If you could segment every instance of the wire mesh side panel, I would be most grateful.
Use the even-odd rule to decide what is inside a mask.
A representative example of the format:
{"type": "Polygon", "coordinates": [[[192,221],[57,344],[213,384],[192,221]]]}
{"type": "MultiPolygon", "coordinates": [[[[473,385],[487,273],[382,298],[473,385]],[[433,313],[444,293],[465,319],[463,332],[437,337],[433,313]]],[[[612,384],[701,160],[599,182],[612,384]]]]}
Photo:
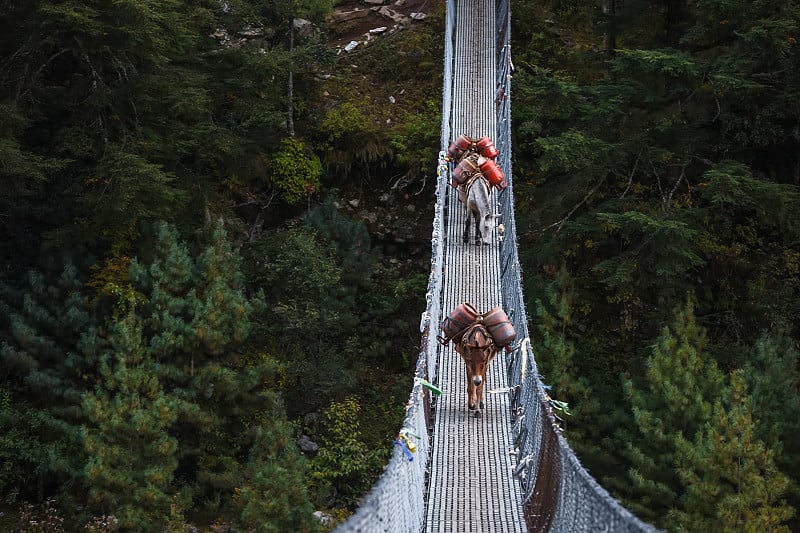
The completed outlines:
{"type": "Polygon", "coordinates": [[[409,459],[399,445],[395,446],[391,459],[378,482],[362,500],[355,514],[333,531],[339,532],[362,532],[366,533],[383,532],[418,532],[423,527],[425,508],[426,469],[430,453],[429,422],[430,391],[425,385],[436,371],[437,330],[441,317],[440,295],[441,291],[442,247],[442,233],[441,224],[443,211],[442,184],[447,174],[440,169],[448,167],[441,152],[439,161],[436,210],[433,223],[431,269],[426,297],[426,309],[422,314],[420,324],[423,348],[418,357],[414,382],[408,402],[406,415],[400,432],[406,432],[418,447],[409,459]]]}
{"type": "MultiPolygon", "coordinates": [[[[360,503],[356,513],[336,528],[335,532],[385,532],[397,533],[422,531],[425,514],[425,498],[427,479],[427,467],[430,454],[429,421],[430,392],[420,380],[434,382],[437,376],[438,326],[442,319],[441,307],[442,273],[444,259],[443,224],[447,180],[449,173],[445,144],[450,137],[449,121],[442,120],[441,143],[436,172],[436,199],[431,241],[432,252],[425,311],[421,314],[420,331],[422,338],[422,350],[418,357],[414,381],[402,430],[406,430],[419,438],[415,440],[417,450],[411,462],[399,447],[395,446],[391,459],[380,479],[360,503]]],[[[451,101],[453,44],[451,39],[445,38],[443,117],[451,116],[451,101]]],[[[448,9],[446,19],[446,36],[451,36],[454,20],[453,9],[448,9]]]]}
{"type": "Polygon", "coordinates": [[[563,436],[542,383],[531,346],[522,290],[522,272],[519,261],[516,223],[514,213],[513,182],[511,154],[511,79],[513,72],[510,45],[510,0],[497,0],[498,25],[497,128],[498,162],[505,173],[508,186],[500,196],[505,234],[501,252],[503,299],[519,338],[508,368],[509,380],[513,390],[512,405],[514,416],[513,427],[517,465],[514,473],[519,479],[525,492],[524,505],[526,525],[530,531],[580,532],[587,531],[633,532],[638,531],[656,531],[653,527],[644,523],[624,508],[601,487],[581,464],[563,436]]]}

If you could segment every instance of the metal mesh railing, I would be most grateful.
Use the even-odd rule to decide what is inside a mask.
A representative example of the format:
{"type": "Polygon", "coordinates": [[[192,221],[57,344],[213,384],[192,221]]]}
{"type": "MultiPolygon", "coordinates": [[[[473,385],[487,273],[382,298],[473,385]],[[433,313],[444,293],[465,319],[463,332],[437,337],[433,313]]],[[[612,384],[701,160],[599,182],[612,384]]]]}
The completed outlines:
{"type": "MultiPolygon", "coordinates": [[[[519,339],[508,361],[508,382],[510,386],[514,448],[517,460],[514,472],[524,492],[523,513],[528,531],[568,532],[597,531],[621,532],[656,531],[626,510],[599,485],[582,466],[560,431],[541,380],[529,339],[527,316],[524,304],[515,217],[511,153],[511,78],[513,71],[510,43],[510,0],[497,0],[495,25],[497,62],[496,92],[497,126],[495,144],[499,152],[497,162],[504,172],[508,187],[498,194],[498,202],[503,214],[504,235],[500,249],[503,305],[513,324],[519,339]]],[[[336,532],[418,532],[424,529],[427,461],[430,455],[429,383],[436,380],[436,336],[442,317],[441,300],[444,253],[444,191],[448,186],[449,174],[444,151],[453,138],[449,119],[452,115],[453,41],[456,0],[446,0],[443,114],[432,237],[431,269],[426,297],[426,309],[421,318],[422,349],[419,356],[402,432],[413,435],[417,448],[410,461],[404,450],[397,446],[381,478],[362,501],[356,513],[346,522],[337,528],[336,532]]]]}

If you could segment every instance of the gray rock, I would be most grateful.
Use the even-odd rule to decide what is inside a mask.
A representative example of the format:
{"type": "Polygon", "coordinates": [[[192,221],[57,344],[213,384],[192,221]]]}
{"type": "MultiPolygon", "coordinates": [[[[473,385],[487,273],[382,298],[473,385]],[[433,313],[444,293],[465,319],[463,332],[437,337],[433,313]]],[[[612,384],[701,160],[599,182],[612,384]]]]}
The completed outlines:
{"type": "Polygon", "coordinates": [[[298,444],[301,450],[305,454],[315,454],[319,451],[319,446],[306,435],[301,435],[298,440],[298,444]]]}

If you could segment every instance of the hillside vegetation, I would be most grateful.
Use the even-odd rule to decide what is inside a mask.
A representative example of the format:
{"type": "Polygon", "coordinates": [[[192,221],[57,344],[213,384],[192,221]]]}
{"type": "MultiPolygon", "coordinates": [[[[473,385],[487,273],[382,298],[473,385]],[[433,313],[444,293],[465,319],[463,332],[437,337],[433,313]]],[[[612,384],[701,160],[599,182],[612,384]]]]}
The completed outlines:
{"type": "MultiPolygon", "coordinates": [[[[345,518],[381,473],[401,422],[419,342],[418,323],[427,283],[434,160],[439,147],[443,11],[440,3],[393,4],[397,12],[425,11],[427,18],[390,28],[347,52],[341,48],[382,20],[350,13],[367,4],[246,0],[34,0],[5,3],[0,48],[0,425],[0,530],[185,531],[189,525],[201,530],[316,531],[345,518]],[[311,513],[330,515],[325,524],[311,513]]],[[[778,1],[514,0],[513,177],[527,307],[538,362],[553,398],[570,403],[565,435],[593,476],[638,516],[669,531],[789,531],[800,503],[798,324],[800,129],[799,7],[778,1]]]]}
{"type": "Polygon", "coordinates": [[[140,0],[5,1],[0,51],[0,337],[0,530],[184,531],[190,525],[201,530],[311,531],[329,528],[348,514],[381,473],[403,419],[419,345],[418,323],[427,286],[432,192],[440,119],[441,64],[441,13],[428,4],[426,18],[385,32],[350,54],[342,51],[338,41],[359,27],[340,27],[333,13],[365,6],[307,2],[140,0]]]}
{"type": "Polygon", "coordinates": [[[565,434],[591,473],[638,516],[669,531],[788,531],[799,505],[800,455],[798,347],[800,199],[800,10],[793,3],[766,1],[584,1],[519,1],[512,6],[515,74],[513,83],[514,179],[520,246],[525,271],[525,290],[538,361],[554,398],[568,402],[574,413],[565,423],[565,434]]]}

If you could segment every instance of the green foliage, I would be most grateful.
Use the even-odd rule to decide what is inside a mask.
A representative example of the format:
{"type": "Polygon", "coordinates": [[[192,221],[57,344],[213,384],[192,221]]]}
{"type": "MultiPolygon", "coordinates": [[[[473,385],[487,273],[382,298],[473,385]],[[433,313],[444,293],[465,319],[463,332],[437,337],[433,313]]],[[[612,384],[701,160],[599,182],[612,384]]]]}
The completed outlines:
{"type": "Polygon", "coordinates": [[[261,329],[259,334],[269,346],[274,346],[277,357],[287,363],[287,387],[286,392],[288,403],[295,408],[353,385],[353,378],[349,370],[350,354],[343,351],[344,341],[357,322],[343,293],[346,289],[341,282],[342,274],[332,255],[332,250],[316,239],[313,231],[304,226],[284,233],[272,240],[255,246],[249,252],[258,256],[259,270],[251,274],[254,287],[264,290],[267,307],[259,322],[261,329]],[[286,342],[287,339],[295,340],[303,342],[286,342]],[[312,328],[315,335],[307,335],[312,328]]]}
{"type": "Polygon", "coordinates": [[[634,282],[634,278],[653,284],[662,283],[664,279],[668,279],[682,276],[693,268],[701,266],[704,262],[696,247],[697,232],[686,222],[661,218],[654,218],[642,213],[630,211],[621,214],[603,213],[596,214],[606,230],[619,236],[620,241],[626,245],[626,251],[597,265],[594,269],[603,277],[602,282],[613,288],[622,288],[634,282]]]}
{"type": "Polygon", "coordinates": [[[646,371],[646,381],[641,387],[628,378],[625,382],[625,390],[632,409],[634,422],[641,436],[631,441],[628,449],[632,466],[629,472],[631,494],[626,497],[631,509],[646,520],[660,522],[669,510],[679,503],[683,488],[676,469],[678,462],[676,443],[677,436],[690,442],[712,417],[713,399],[719,396],[723,389],[724,376],[708,353],[706,332],[696,321],[693,302],[691,298],[685,307],[676,311],[673,328],[664,328],[652,350],[646,371]]]}
{"type": "Polygon", "coordinates": [[[47,464],[48,451],[55,449],[41,442],[39,435],[46,434],[42,418],[37,412],[19,401],[14,401],[8,390],[0,388],[0,465],[0,492],[5,503],[14,504],[20,495],[30,497],[30,482],[36,482],[42,479],[42,467],[47,464]]]}
{"type": "Polygon", "coordinates": [[[319,498],[325,498],[331,490],[335,492],[337,500],[348,506],[353,506],[372,484],[383,467],[383,463],[378,454],[364,444],[360,433],[359,412],[361,408],[357,399],[350,397],[341,402],[332,402],[326,413],[325,432],[321,439],[319,452],[310,462],[309,482],[312,491],[319,498]]]}
{"type": "Polygon", "coordinates": [[[800,393],[797,386],[800,381],[800,354],[795,340],[779,332],[762,334],[753,348],[751,359],[744,368],[748,384],[752,391],[752,410],[758,421],[757,435],[774,453],[775,464],[792,479],[795,491],[790,501],[796,509],[800,503],[796,491],[800,483],[800,423],[797,418],[787,415],[800,409],[800,393]]]}
{"type": "Polygon", "coordinates": [[[367,119],[359,108],[355,103],[345,102],[340,105],[328,111],[320,125],[320,132],[327,136],[322,148],[329,148],[350,138],[353,133],[362,131],[368,128],[367,119]]]}
{"type": "Polygon", "coordinates": [[[292,137],[281,140],[281,148],[274,156],[271,163],[272,171],[272,181],[280,192],[286,203],[294,204],[317,191],[320,186],[320,178],[323,172],[322,165],[318,157],[306,147],[302,140],[292,137]]]}
{"type": "Polygon", "coordinates": [[[603,154],[608,152],[609,148],[603,141],[588,136],[580,132],[573,131],[557,136],[537,139],[537,146],[540,151],[539,158],[539,164],[542,172],[561,173],[567,173],[586,169],[592,167],[597,158],[602,158],[603,154]]]}
{"type": "Polygon", "coordinates": [[[377,255],[373,253],[370,234],[362,222],[350,219],[341,213],[336,206],[335,196],[330,195],[321,204],[308,212],[305,218],[306,224],[325,242],[330,244],[333,248],[337,262],[340,266],[342,271],[342,278],[348,286],[364,286],[369,283],[372,268],[377,259],[377,255]]]}
{"type": "Polygon", "coordinates": [[[89,458],[85,468],[86,481],[89,489],[89,505],[100,514],[112,514],[117,517],[121,528],[142,531],[161,531],[171,503],[173,477],[178,464],[177,451],[179,442],[168,433],[178,419],[179,401],[164,393],[142,334],[142,325],[135,315],[131,314],[115,324],[111,330],[109,351],[104,355],[100,370],[103,384],[83,398],[88,420],[85,441],[86,451],[89,458]]]}
{"type": "Polygon", "coordinates": [[[258,428],[249,455],[244,471],[246,482],[239,492],[239,498],[241,505],[241,525],[249,530],[261,532],[280,532],[288,530],[300,532],[317,531],[319,522],[312,515],[312,509],[303,478],[305,466],[285,421],[278,420],[267,428],[258,428]]]}
{"type": "Polygon", "coordinates": [[[306,0],[299,2],[293,2],[292,7],[295,11],[291,14],[295,17],[300,17],[308,19],[316,23],[323,21],[333,10],[333,6],[335,5],[335,0],[306,0]]]}
{"type": "Polygon", "coordinates": [[[350,219],[339,212],[332,197],[307,214],[304,225],[280,233],[250,246],[247,251],[249,267],[248,275],[255,290],[264,290],[267,307],[259,319],[259,335],[287,369],[286,401],[294,415],[318,407],[323,398],[340,397],[356,387],[356,374],[363,371],[363,361],[372,361],[395,368],[397,352],[392,343],[396,336],[410,327],[396,316],[405,301],[396,296],[396,275],[380,266],[380,256],[372,248],[369,234],[364,224],[350,219]]]}
{"type": "Polygon", "coordinates": [[[79,478],[85,456],[81,451],[79,428],[85,416],[81,408],[81,395],[94,384],[97,360],[87,347],[98,334],[93,328],[94,322],[75,267],[69,264],[57,280],[51,281],[42,272],[30,272],[24,296],[18,301],[11,300],[1,305],[8,320],[8,328],[4,333],[0,350],[3,372],[0,376],[0,390],[4,391],[0,414],[0,428],[5,435],[8,453],[15,449],[20,454],[4,468],[0,484],[4,499],[14,500],[19,497],[41,502],[47,495],[44,488],[52,483],[58,491],[65,490],[79,478]]]}
{"type": "Polygon", "coordinates": [[[3,161],[2,172],[6,185],[0,195],[4,205],[10,200],[30,195],[41,188],[42,183],[46,181],[51,173],[58,170],[67,163],[57,159],[43,157],[27,150],[20,144],[19,136],[29,126],[30,122],[20,109],[8,103],[0,103],[0,161],[3,161]]]}
{"type": "Polygon", "coordinates": [[[545,381],[552,386],[551,397],[569,403],[575,413],[580,414],[582,404],[592,395],[586,381],[575,366],[575,344],[566,336],[572,324],[575,291],[567,271],[562,268],[557,277],[545,292],[546,300],[536,299],[536,307],[538,334],[536,338],[535,350],[538,364],[542,370],[545,381]]]}
{"type": "Polygon", "coordinates": [[[185,200],[185,195],[173,186],[174,176],[164,172],[161,166],[149,162],[141,156],[109,147],[108,151],[99,161],[92,174],[84,178],[86,189],[84,200],[87,210],[95,213],[91,235],[100,235],[120,232],[132,224],[144,221],[166,218],[176,203],[185,200]]]}
{"type": "Polygon", "coordinates": [[[398,162],[408,168],[410,177],[414,177],[436,166],[436,156],[439,143],[439,125],[441,121],[441,114],[436,103],[428,99],[424,105],[425,111],[421,113],[417,111],[405,114],[397,127],[391,135],[391,144],[395,150],[395,156],[398,162]]]}
{"type": "Polygon", "coordinates": [[[752,402],[747,392],[743,371],[736,371],[731,374],[731,380],[722,401],[715,400],[712,416],[693,440],[680,433],[676,435],[677,461],[676,467],[686,490],[679,508],[671,511],[668,516],[678,530],[700,531],[720,529],[727,532],[791,531],[784,523],[795,515],[795,510],[782,499],[790,483],[788,478],[778,470],[774,463],[774,451],[755,435],[756,425],[753,415],[752,402]]]}
{"type": "Polygon", "coordinates": [[[167,393],[184,399],[177,409],[179,467],[176,473],[195,490],[195,498],[226,498],[225,507],[231,513],[230,495],[245,461],[250,436],[243,430],[261,410],[280,416],[283,410],[266,390],[266,383],[274,378],[272,365],[263,360],[245,366],[238,363],[238,351],[243,349],[250,333],[250,315],[263,309],[261,298],[245,296],[238,254],[233,248],[220,221],[215,221],[206,227],[199,240],[199,248],[193,255],[187,243],[181,242],[175,228],[160,224],[152,258],[148,264],[133,262],[132,275],[136,289],[147,297],[147,304],[136,310],[144,326],[148,349],[161,385],[167,393]]]}
{"type": "MultiPolygon", "coordinates": [[[[332,6],[327,0],[286,3],[253,0],[183,2],[179,0],[61,1],[3,2],[4,15],[15,22],[0,37],[0,180],[0,242],[1,432],[0,496],[8,500],[41,502],[55,494],[73,526],[83,520],[75,509],[118,514],[122,528],[180,530],[188,519],[211,517],[240,526],[302,529],[312,522],[304,490],[280,502],[274,486],[301,486],[302,464],[295,462],[280,395],[283,385],[324,406],[330,398],[312,394],[319,390],[341,392],[356,386],[355,373],[375,370],[363,360],[401,366],[402,355],[390,343],[411,328],[396,316],[401,306],[418,300],[419,278],[398,284],[396,267],[376,267],[366,228],[340,220],[328,227],[323,216],[299,263],[313,269],[298,276],[287,262],[272,272],[281,286],[283,268],[299,296],[293,301],[275,287],[266,309],[259,288],[242,277],[236,249],[220,225],[205,221],[223,212],[231,229],[231,205],[265,210],[277,190],[289,204],[322,187],[322,162],[297,138],[284,143],[287,111],[293,108],[297,131],[317,147],[334,137],[324,163],[339,170],[355,163],[380,167],[395,164],[385,120],[377,121],[361,90],[320,129],[316,114],[320,83],[317,72],[335,56],[318,37],[287,39],[294,16],[322,21],[332,6]],[[27,287],[24,275],[38,260],[79,256],[85,265],[65,271],[65,277],[35,274],[27,287]],[[315,316],[328,329],[309,348],[289,340],[304,339],[315,316]],[[246,25],[264,32],[240,47],[234,36],[246,25]],[[313,376],[323,383],[311,393],[287,376],[313,376]],[[288,480],[258,476],[280,463],[288,480]],[[183,241],[177,228],[186,234],[208,223],[195,240],[183,241]],[[133,471],[119,450],[130,450],[128,458],[148,467],[133,471]],[[364,324],[384,330],[387,337],[376,337],[364,324]],[[289,72],[293,74],[293,97],[288,95],[289,72]],[[251,490],[246,497],[236,496],[236,488],[251,490]]],[[[423,167],[424,144],[437,137],[422,119],[410,125],[402,165],[423,167]]],[[[427,30],[423,37],[398,35],[403,57],[424,53],[426,64],[440,60],[440,34],[427,30]]],[[[419,81],[405,90],[409,100],[430,94],[438,79],[414,63],[403,71],[419,81]]],[[[389,424],[398,407],[384,398],[370,397],[389,424]]],[[[270,211],[267,234],[287,213],[270,211]]],[[[427,119],[438,121],[432,101],[423,98],[427,119]]],[[[104,515],[93,522],[93,529],[111,528],[104,515]]]]}
{"type": "Polygon", "coordinates": [[[617,72],[628,72],[633,71],[637,73],[655,75],[678,79],[695,77],[698,73],[697,67],[690,56],[677,50],[668,49],[654,50],[642,50],[618,49],[613,64],[613,69],[617,72]]]}
{"type": "MultiPolygon", "coordinates": [[[[743,367],[763,330],[786,323],[788,337],[796,338],[797,162],[798,8],[772,2],[633,2],[615,2],[616,11],[598,16],[596,7],[553,1],[515,4],[514,112],[516,217],[528,295],[535,294],[527,308],[544,303],[543,329],[557,310],[540,295],[560,279],[562,263],[572,282],[570,321],[560,336],[540,333],[542,345],[560,337],[572,341],[570,359],[574,374],[584,379],[601,411],[591,417],[591,426],[569,427],[570,442],[603,483],[645,519],[664,525],[671,507],[718,527],[723,505],[715,499],[702,513],[700,503],[690,512],[683,508],[688,477],[677,476],[677,459],[683,459],[666,425],[679,426],[697,458],[712,443],[710,426],[722,419],[711,403],[721,391],[713,386],[726,371],[743,367]],[[656,373],[672,384],[660,396],[684,397],[672,389],[714,389],[703,393],[685,392],[687,405],[705,406],[681,417],[693,421],[690,429],[679,425],[678,407],[644,402],[636,408],[637,432],[623,431],[629,414],[619,406],[622,389],[631,397],[630,383],[644,383],[660,367],[646,357],[668,311],[690,292],[707,335],[696,339],[698,366],[683,370],[693,358],[675,348],[683,364],[656,373]],[[604,53],[600,31],[616,37],[615,53],[604,53]],[[619,372],[625,372],[627,385],[619,389],[613,384],[619,372]]],[[[796,482],[795,440],[784,436],[790,429],[777,420],[794,401],[796,380],[789,375],[769,386],[773,368],[791,367],[792,353],[782,340],[779,348],[762,345],[764,356],[746,367],[753,390],[755,433],[774,454],[774,465],[796,482]]],[[[725,477],[691,468],[709,494],[731,494],[725,477]]],[[[781,488],[779,479],[762,460],[762,471],[773,489],[781,488]]],[[[780,507],[779,501],[752,503],[748,509],[780,507]]],[[[545,348],[536,347],[544,369],[550,364],[545,348]]],[[[732,420],[731,407],[723,401],[722,408],[732,420]]],[[[796,493],[789,491],[790,505],[795,507],[796,493]]],[[[661,339],[657,349],[668,351],[661,339]]]]}
{"type": "Polygon", "coordinates": [[[799,214],[797,206],[800,199],[800,193],[795,186],[781,184],[762,179],[755,178],[748,167],[739,161],[725,160],[703,174],[705,187],[704,198],[730,218],[733,213],[742,216],[751,216],[763,227],[774,227],[786,233],[788,239],[796,238],[797,230],[794,224],[799,214]]]}
{"type": "Polygon", "coordinates": [[[439,147],[439,103],[430,97],[440,91],[442,50],[441,32],[444,26],[444,8],[440,5],[428,11],[425,25],[415,26],[411,32],[400,32],[387,39],[376,40],[359,52],[357,66],[348,59],[339,58],[335,76],[320,85],[319,92],[322,96],[308,103],[308,117],[320,124],[315,133],[315,145],[320,151],[325,167],[337,183],[348,182],[357,183],[377,177],[401,176],[394,185],[399,188],[412,184],[428,169],[433,168],[439,147]]]}

